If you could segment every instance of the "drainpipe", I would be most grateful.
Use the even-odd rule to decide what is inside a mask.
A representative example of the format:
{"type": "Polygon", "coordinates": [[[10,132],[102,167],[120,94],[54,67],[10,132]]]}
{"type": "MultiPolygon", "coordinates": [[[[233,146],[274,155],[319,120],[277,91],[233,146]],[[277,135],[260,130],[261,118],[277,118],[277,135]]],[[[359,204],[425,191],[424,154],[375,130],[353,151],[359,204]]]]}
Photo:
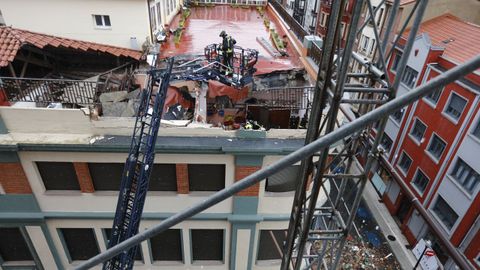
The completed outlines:
{"type": "Polygon", "coordinates": [[[152,22],[151,19],[152,18],[150,10],[150,4],[149,6],[150,0],[146,0],[147,4],[148,17],[150,33],[150,41],[152,45],[154,43],[153,36],[152,22]]]}

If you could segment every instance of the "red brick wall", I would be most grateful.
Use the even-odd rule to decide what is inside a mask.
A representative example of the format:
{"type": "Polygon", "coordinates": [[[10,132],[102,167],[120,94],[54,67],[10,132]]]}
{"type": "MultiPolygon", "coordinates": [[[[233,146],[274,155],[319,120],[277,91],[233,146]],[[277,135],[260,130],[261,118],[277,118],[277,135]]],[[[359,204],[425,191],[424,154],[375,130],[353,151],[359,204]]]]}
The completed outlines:
{"type": "MultiPolygon", "coordinates": [[[[236,182],[253,173],[259,170],[260,170],[261,167],[257,166],[236,166],[235,169],[235,182],[236,182]]],[[[256,184],[236,194],[238,196],[258,196],[259,192],[259,183],[256,184]]]]}
{"type": "Polygon", "coordinates": [[[76,173],[80,188],[82,192],[87,193],[92,193],[94,192],[94,188],[90,173],[89,172],[88,164],[83,162],[76,162],[74,163],[73,163],[76,173]]]}
{"type": "Polygon", "coordinates": [[[180,194],[188,194],[189,192],[189,188],[188,169],[188,164],[176,164],[176,168],[177,186],[177,192],[180,194]]]}
{"type": "Polygon", "coordinates": [[[32,191],[27,178],[24,172],[23,168],[20,163],[0,163],[0,183],[2,186],[5,193],[18,194],[31,194],[32,191]]]}

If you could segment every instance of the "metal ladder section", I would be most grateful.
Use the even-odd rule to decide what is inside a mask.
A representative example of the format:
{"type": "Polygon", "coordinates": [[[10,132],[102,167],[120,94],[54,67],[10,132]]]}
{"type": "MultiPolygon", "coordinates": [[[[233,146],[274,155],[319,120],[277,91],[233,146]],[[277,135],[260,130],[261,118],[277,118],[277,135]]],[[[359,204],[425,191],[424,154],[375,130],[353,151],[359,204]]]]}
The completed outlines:
{"type": "MultiPolygon", "coordinates": [[[[173,64],[173,58],[167,59],[167,68],[158,72],[158,70],[151,70],[147,75],[147,84],[142,96],[140,106],[137,112],[136,120],[130,148],[130,152],[125,163],[115,216],[108,248],[111,248],[138,233],[138,229],[142,214],[150,177],[153,166],[155,145],[160,124],[173,64]],[[157,92],[153,91],[157,82],[160,82],[157,92]]],[[[135,246],[126,250],[104,263],[103,270],[122,269],[132,269],[137,246],[135,246]]]]}

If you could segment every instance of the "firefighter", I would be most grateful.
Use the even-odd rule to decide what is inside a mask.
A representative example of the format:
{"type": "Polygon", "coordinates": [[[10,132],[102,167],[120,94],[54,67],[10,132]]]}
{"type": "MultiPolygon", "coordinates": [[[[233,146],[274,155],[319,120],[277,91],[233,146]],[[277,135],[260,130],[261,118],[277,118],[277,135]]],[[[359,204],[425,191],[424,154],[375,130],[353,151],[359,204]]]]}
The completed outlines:
{"type": "MultiPolygon", "coordinates": [[[[227,66],[230,70],[233,66],[234,45],[236,44],[235,38],[234,40],[231,36],[227,35],[225,31],[221,31],[220,35],[218,36],[222,37],[222,42],[220,48],[222,52],[223,58],[223,65],[227,66]]],[[[229,74],[228,69],[226,72],[227,76],[229,74]]]]}

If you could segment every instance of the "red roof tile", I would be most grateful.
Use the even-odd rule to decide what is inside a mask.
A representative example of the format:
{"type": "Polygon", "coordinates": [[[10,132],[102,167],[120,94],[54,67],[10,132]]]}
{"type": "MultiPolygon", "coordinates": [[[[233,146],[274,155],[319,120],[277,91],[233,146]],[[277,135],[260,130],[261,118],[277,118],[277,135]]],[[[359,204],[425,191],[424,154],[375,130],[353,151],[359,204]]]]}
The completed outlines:
{"type": "Polygon", "coordinates": [[[13,61],[15,56],[22,45],[27,44],[37,47],[41,49],[46,46],[61,47],[73,49],[78,49],[84,51],[98,51],[108,53],[117,56],[121,56],[133,58],[139,60],[143,54],[140,51],[95,43],[59,37],[9,27],[0,27],[0,67],[7,66],[9,62],[13,61]]]}
{"type": "MultiPolygon", "coordinates": [[[[480,54],[480,26],[472,23],[466,22],[448,13],[422,23],[418,32],[419,34],[423,33],[427,33],[431,41],[432,45],[439,47],[445,48],[442,56],[453,61],[454,62],[460,64],[480,54]]],[[[409,30],[402,36],[407,37],[409,30]]]]}

